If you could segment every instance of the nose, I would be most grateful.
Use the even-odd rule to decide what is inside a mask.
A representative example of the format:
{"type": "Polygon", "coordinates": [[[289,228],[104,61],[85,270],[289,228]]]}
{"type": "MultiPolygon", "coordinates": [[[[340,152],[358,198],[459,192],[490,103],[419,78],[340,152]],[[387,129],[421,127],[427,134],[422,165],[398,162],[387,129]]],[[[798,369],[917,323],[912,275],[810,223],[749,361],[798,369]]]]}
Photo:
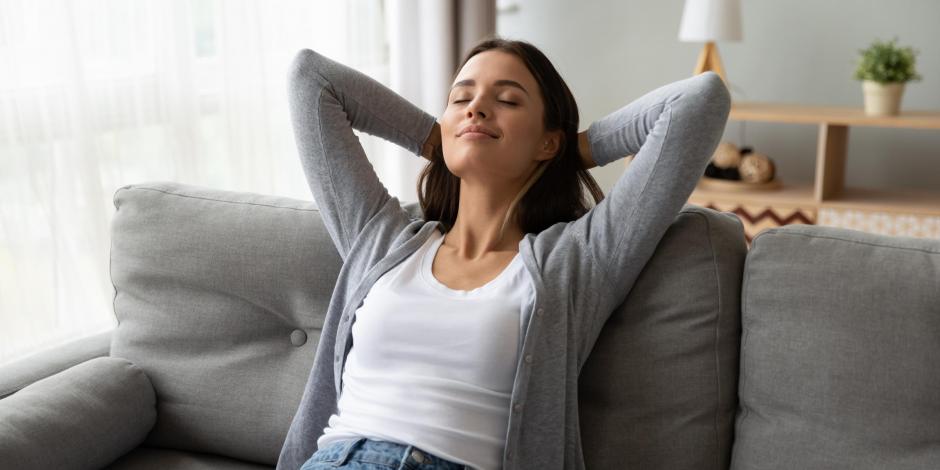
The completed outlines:
{"type": "Polygon", "coordinates": [[[478,104],[479,100],[474,100],[473,102],[469,103],[466,109],[468,119],[469,118],[472,118],[475,112],[477,114],[482,118],[486,118],[486,113],[480,108],[478,104]]]}

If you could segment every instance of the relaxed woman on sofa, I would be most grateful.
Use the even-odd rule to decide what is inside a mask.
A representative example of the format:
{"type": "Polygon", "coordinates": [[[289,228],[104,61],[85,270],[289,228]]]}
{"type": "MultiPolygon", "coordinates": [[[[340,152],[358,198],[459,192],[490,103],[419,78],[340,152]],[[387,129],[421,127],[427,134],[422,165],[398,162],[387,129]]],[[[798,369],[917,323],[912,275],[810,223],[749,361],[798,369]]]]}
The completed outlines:
{"type": "Polygon", "coordinates": [[[459,66],[439,121],[367,75],[308,49],[300,50],[290,69],[290,111],[303,168],[325,224],[343,262],[306,388],[282,449],[277,469],[358,468],[484,468],[584,469],[578,423],[577,376],[607,318],[621,302],[700,178],[722,135],[730,109],[730,96],[718,74],[708,72],[659,87],[578,132],[579,112],[572,93],[546,56],[530,43],[494,38],[476,44],[459,66]],[[423,217],[413,218],[379,181],[352,129],[382,137],[428,160],[417,185],[423,217]],[[630,154],[635,158],[606,198],[586,169],[615,161],[630,154]],[[587,205],[585,188],[597,205],[587,205]]]}

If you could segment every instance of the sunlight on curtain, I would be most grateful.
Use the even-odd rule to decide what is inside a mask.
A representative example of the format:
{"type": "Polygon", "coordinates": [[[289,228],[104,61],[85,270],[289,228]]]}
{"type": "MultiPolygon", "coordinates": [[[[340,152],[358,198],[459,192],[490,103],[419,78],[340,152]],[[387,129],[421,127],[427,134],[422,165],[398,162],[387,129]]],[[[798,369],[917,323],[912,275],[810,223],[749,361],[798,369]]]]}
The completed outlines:
{"type": "MultiPolygon", "coordinates": [[[[288,117],[286,85],[288,65],[299,48],[310,48],[357,68],[386,84],[388,75],[383,0],[285,0],[274,2],[258,0],[0,0],[0,363],[116,326],[112,308],[113,289],[109,274],[110,222],[114,211],[113,192],[122,185],[163,179],[223,189],[271,194],[313,200],[297,156],[288,117]]],[[[376,159],[383,142],[364,133],[359,137],[370,159],[376,159]]]]}

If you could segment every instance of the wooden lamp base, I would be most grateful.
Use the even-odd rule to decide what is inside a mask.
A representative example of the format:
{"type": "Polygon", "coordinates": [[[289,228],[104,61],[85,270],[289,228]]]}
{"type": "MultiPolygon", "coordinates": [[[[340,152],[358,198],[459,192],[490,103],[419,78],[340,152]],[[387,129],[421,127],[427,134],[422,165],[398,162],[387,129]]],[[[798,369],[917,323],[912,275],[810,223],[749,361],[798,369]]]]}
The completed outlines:
{"type": "Polygon", "coordinates": [[[694,71],[693,75],[697,75],[710,70],[716,72],[721,78],[727,86],[728,84],[725,74],[718,52],[717,47],[713,41],[707,41],[699,55],[696,67],[694,71]]]}

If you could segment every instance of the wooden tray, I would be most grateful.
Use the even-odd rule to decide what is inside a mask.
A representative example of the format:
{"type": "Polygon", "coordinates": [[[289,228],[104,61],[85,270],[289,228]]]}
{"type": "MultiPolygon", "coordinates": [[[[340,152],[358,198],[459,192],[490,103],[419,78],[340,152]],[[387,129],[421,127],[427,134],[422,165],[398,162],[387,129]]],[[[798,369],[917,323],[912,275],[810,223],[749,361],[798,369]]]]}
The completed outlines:
{"type": "Polygon", "coordinates": [[[704,176],[698,181],[697,188],[709,190],[730,191],[776,190],[782,188],[782,183],[776,178],[770,181],[759,183],[753,183],[738,181],[726,180],[704,176]]]}

